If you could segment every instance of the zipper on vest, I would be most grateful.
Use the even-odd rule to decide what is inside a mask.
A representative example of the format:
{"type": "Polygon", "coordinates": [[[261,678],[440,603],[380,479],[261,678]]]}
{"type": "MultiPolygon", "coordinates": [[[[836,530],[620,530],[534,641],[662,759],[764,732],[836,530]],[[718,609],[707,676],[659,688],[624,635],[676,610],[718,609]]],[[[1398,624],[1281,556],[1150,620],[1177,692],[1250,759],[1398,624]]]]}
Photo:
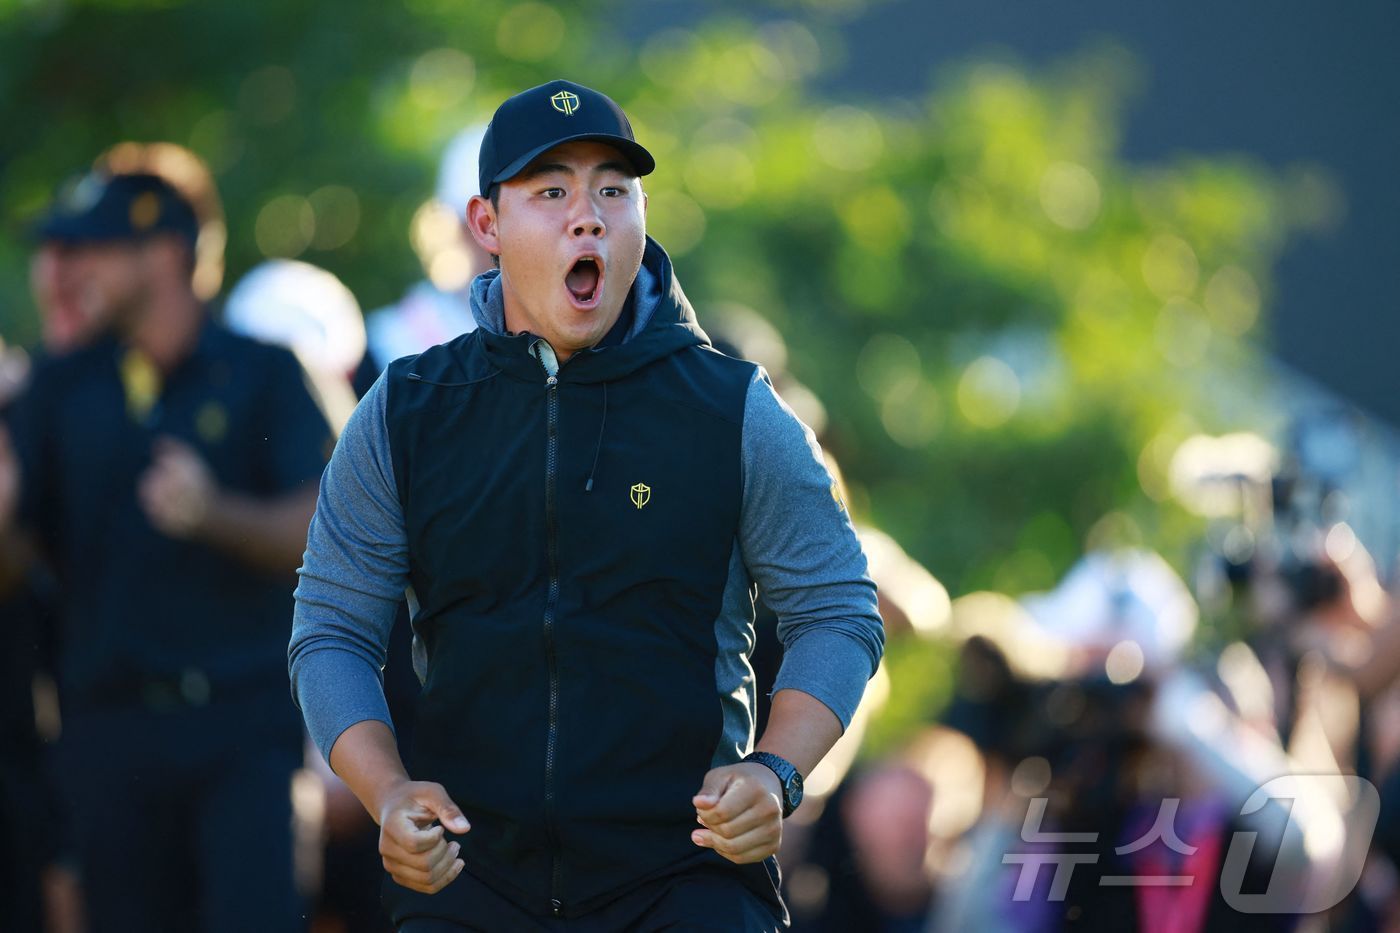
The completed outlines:
{"type": "Polygon", "coordinates": [[[562,857],[557,825],[557,808],[554,770],[558,736],[559,696],[560,692],[554,634],[555,616],[560,589],[557,546],[558,388],[558,365],[552,349],[541,339],[534,344],[536,355],[547,377],[546,384],[547,444],[546,449],[546,507],[548,578],[548,593],[543,622],[543,633],[548,671],[548,722],[544,782],[546,829],[551,849],[551,886],[550,911],[557,917],[562,913],[562,857]]]}

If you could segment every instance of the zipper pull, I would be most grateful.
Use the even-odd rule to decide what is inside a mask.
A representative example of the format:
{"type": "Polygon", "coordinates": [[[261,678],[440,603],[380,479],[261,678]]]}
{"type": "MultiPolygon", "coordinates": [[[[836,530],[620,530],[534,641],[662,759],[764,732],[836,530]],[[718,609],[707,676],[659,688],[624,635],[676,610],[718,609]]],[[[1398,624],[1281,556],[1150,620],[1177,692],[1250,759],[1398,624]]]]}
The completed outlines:
{"type": "Polygon", "coordinates": [[[556,386],[558,381],[557,376],[553,375],[549,375],[547,378],[547,385],[551,387],[556,386]]]}

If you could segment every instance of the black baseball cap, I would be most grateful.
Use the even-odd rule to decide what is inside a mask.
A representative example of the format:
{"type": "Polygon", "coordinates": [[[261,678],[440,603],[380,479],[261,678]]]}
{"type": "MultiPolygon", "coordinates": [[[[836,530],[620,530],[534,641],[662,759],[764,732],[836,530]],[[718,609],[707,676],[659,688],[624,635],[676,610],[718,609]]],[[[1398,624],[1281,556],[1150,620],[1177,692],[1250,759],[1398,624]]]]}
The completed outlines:
{"type": "Polygon", "coordinates": [[[540,154],[562,143],[584,140],[605,142],[618,148],[631,163],[639,176],[650,174],[656,166],[650,152],[636,142],[630,122],[620,106],[600,92],[566,80],[554,80],[511,97],[499,106],[486,130],[480,149],[478,170],[481,194],[488,194],[491,186],[514,177],[540,154]]]}
{"type": "Polygon", "coordinates": [[[175,233],[194,243],[198,236],[199,224],[192,206],[171,184],[159,176],[148,174],[128,174],[112,175],[95,171],[64,185],[49,212],[33,229],[34,238],[41,241],[55,241],[75,244],[144,239],[160,233],[175,233]]]}

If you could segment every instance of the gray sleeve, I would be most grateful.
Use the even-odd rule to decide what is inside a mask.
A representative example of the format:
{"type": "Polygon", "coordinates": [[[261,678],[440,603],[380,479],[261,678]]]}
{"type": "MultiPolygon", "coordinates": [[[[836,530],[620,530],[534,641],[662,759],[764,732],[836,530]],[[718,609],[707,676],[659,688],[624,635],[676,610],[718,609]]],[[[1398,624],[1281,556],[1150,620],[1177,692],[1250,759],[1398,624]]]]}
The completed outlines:
{"type": "Polygon", "coordinates": [[[383,691],[382,676],[389,637],[408,579],[407,537],[394,479],[385,419],[386,399],[385,376],[381,375],[350,417],[322,477],[317,508],[309,528],[307,547],[299,574],[288,660],[293,697],[302,710],[310,736],[327,759],[336,740],[345,730],[359,721],[378,720],[393,728],[383,691]]]}
{"type": "Polygon", "coordinates": [[[744,560],[766,603],[778,616],[778,634],[786,652],[773,691],[790,688],[812,695],[831,709],[846,727],[883,652],[884,632],[865,555],[813,435],[776,393],[762,368],[748,388],[742,435],[743,501],[739,535],[744,560]]]}

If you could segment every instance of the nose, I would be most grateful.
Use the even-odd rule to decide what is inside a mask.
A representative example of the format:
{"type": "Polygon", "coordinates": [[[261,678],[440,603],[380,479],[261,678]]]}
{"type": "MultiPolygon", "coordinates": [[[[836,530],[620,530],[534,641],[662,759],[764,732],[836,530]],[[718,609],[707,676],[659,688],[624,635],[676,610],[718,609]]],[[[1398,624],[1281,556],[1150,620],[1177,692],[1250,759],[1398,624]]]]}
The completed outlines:
{"type": "Polygon", "coordinates": [[[581,238],[589,236],[600,238],[606,234],[606,228],[601,216],[601,212],[593,197],[585,192],[575,198],[574,209],[571,213],[570,222],[570,233],[575,238],[581,238]]]}

